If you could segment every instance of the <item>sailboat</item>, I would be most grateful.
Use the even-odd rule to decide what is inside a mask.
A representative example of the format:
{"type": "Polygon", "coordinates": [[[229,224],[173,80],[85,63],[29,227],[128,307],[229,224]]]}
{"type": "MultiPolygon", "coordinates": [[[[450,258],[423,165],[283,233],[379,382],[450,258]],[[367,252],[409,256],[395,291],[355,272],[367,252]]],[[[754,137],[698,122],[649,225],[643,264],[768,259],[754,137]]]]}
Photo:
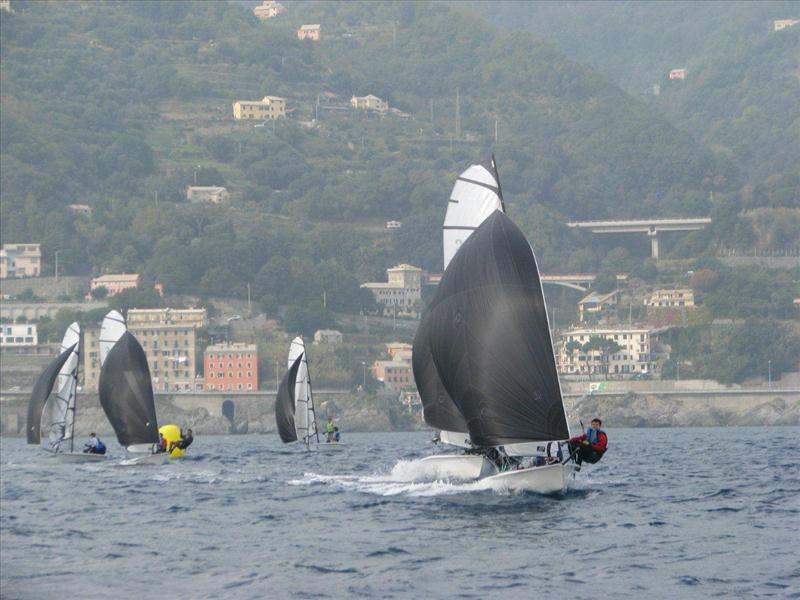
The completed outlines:
{"type": "Polygon", "coordinates": [[[309,449],[336,450],[344,449],[345,443],[320,443],[319,433],[316,421],[312,388],[309,373],[306,348],[302,336],[298,336],[291,341],[288,359],[288,369],[279,386],[275,407],[276,423],[280,438],[285,443],[300,441],[309,449]]]}
{"type": "Polygon", "coordinates": [[[46,367],[35,383],[29,403],[28,412],[27,440],[29,444],[40,444],[45,450],[64,462],[93,462],[105,460],[107,456],[80,452],[74,452],[74,428],[76,409],[80,338],[80,325],[75,321],[68,328],[63,337],[58,357],[46,367]]]}
{"type": "Polygon", "coordinates": [[[471,448],[461,455],[440,455],[426,459],[447,476],[484,480],[509,489],[548,493],[564,491],[574,475],[576,464],[569,459],[563,460],[560,443],[570,437],[565,408],[560,388],[538,267],[530,245],[524,235],[501,209],[495,209],[460,245],[447,267],[414,341],[414,374],[422,397],[426,422],[439,427],[441,422],[431,423],[427,406],[455,408],[465,422],[471,448]]]}
{"type": "Polygon", "coordinates": [[[100,402],[115,432],[118,441],[133,457],[122,464],[163,463],[168,459],[167,453],[157,453],[159,435],[151,377],[145,353],[137,340],[126,328],[124,319],[118,312],[113,311],[105,317],[101,328],[100,347],[102,364],[99,379],[99,390],[100,402]]]}
{"type": "MultiPolygon", "coordinates": [[[[443,263],[445,271],[461,246],[481,224],[485,219],[496,211],[505,211],[500,181],[494,157],[489,161],[471,165],[457,178],[451,193],[442,229],[443,245],[443,263]]],[[[423,405],[423,418],[427,424],[440,430],[436,439],[443,444],[469,450],[473,445],[470,439],[466,422],[442,383],[430,354],[430,348],[427,342],[434,324],[427,312],[423,317],[415,337],[412,358],[415,379],[423,405]]],[[[425,467],[440,477],[458,479],[476,479],[485,468],[483,456],[463,453],[459,454],[440,454],[424,458],[425,467]]]]}

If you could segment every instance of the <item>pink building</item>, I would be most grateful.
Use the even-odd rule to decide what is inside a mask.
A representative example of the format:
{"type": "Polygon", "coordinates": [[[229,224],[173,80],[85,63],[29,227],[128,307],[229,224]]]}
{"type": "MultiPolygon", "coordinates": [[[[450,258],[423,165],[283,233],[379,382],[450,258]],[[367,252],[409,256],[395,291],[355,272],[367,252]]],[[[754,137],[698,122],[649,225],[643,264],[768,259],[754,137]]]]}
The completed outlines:
{"type": "Polygon", "coordinates": [[[204,354],[204,387],[206,391],[252,391],[258,389],[258,361],[257,348],[256,344],[234,343],[228,344],[218,344],[207,347],[204,354]]]}
{"type": "Polygon", "coordinates": [[[298,29],[297,34],[298,39],[303,40],[307,39],[315,41],[319,41],[321,38],[321,24],[304,24],[298,29]]]}

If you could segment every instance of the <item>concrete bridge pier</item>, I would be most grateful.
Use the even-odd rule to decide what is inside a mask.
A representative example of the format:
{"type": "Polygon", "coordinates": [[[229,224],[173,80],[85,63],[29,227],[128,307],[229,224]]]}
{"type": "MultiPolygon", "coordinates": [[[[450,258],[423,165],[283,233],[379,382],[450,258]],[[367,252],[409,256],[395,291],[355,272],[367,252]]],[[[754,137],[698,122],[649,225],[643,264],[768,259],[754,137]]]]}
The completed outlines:
{"type": "Polygon", "coordinates": [[[659,247],[658,232],[655,228],[651,228],[648,232],[648,237],[650,238],[651,248],[651,257],[657,260],[659,257],[659,247]]]}

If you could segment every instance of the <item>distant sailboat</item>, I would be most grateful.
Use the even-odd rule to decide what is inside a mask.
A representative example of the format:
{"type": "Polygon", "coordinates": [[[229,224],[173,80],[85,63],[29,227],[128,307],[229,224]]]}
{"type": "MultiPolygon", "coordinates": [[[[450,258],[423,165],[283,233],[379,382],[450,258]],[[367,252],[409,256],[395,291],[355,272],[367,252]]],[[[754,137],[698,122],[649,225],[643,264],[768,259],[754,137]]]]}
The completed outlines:
{"type": "Polygon", "coordinates": [[[302,337],[298,336],[291,343],[288,358],[288,369],[279,386],[275,407],[276,423],[280,438],[285,443],[300,441],[309,449],[321,449],[328,450],[343,449],[344,443],[320,443],[319,433],[316,420],[313,395],[308,366],[306,348],[302,337]]]}
{"type": "Polygon", "coordinates": [[[442,396],[425,398],[424,391],[440,387],[447,395],[466,424],[472,448],[462,455],[440,455],[425,459],[445,476],[473,479],[490,479],[507,488],[546,493],[562,491],[571,479],[576,467],[574,462],[561,460],[560,443],[569,438],[569,428],[557,373],[541,282],[532,249],[522,233],[500,209],[495,209],[461,245],[448,265],[414,342],[415,375],[427,413],[427,403],[442,402],[442,396]],[[527,457],[531,462],[525,469],[519,457],[527,457]],[[534,458],[540,458],[542,464],[535,466],[534,458]]]}
{"type": "MultiPolygon", "coordinates": [[[[122,464],[163,463],[171,456],[164,452],[158,452],[159,434],[151,376],[145,353],[138,341],[127,329],[124,318],[116,311],[111,311],[105,318],[101,327],[100,348],[102,365],[99,380],[99,390],[100,402],[115,432],[118,441],[133,457],[122,464]]],[[[168,426],[176,430],[176,426],[168,426]]],[[[178,455],[184,454],[179,450],[178,455]]]]}

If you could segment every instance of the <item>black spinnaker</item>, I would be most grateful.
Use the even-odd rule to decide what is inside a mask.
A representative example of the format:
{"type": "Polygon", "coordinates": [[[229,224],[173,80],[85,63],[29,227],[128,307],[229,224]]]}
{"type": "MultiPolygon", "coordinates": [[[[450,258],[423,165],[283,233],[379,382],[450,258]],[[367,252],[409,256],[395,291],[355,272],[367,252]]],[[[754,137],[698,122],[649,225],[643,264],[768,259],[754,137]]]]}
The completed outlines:
{"type": "Polygon", "coordinates": [[[129,332],[125,332],[110,350],[102,367],[99,380],[99,395],[101,404],[112,426],[121,445],[127,447],[138,445],[156,444],[159,439],[151,377],[145,353],[135,337],[129,332]]]}
{"type": "Polygon", "coordinates": [[[429,309],[428,341],[432,359],[442,383],[466,421],[472,442],[480,447],[540,441],[561,440],[570,437],[558,379],[539,273],[533,253],[525,236],[503,212],[497,210],[465,241],[448,266],[429,309]]]}
{"type": "Polygon", "coordinates": [[[297,357],[292,365],[286,373],[280,384],[276,399],[275,408],[276,423],[281,440],[285,443],[297,441],[298,440],[294,417],[295,409],[295,393],[297,373],[304,354],[302,353],[297,357]]]}
{"type": "Polygon", "coordinates": [[[47,400],[51,393],[56,380],[62,367],[66,362],[77,344],[68,348],[57,357],[53,362],[48,365],[35,382],[28,405],[27,426],[27,444],[39,444],[41,439],[40,427],[43,409],[47,400]]]}

